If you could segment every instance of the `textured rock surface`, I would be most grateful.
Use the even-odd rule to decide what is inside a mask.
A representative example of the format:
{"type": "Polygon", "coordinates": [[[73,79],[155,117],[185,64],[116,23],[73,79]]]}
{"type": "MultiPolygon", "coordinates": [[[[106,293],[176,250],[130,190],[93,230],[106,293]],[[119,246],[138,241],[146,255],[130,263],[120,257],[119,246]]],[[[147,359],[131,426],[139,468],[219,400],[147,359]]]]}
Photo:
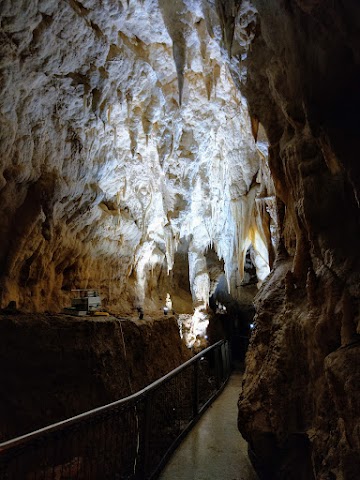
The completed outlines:
{"type": "Polygon", "coordinates": [[[267,478],[355,479],[359,470],[359,284],[359,164],[357,160],[360,100],[360,8],[357,1],[329,2],[322,0],[219,0],[204,2],[199,0],[106,2],[68,0],[70,2],[8,0],[1,3],[1,168],[0,195],[2,304],[14,299],[25,309],[56,309],[67,301],[71,287],[99,286],[109,307],[126,312],[141,304],[153,312],[163,304],[169,291],[176,311],[187,313],[205,303],[217,286],[223,268],[236,298],[247,247],[253,244],[253,258],[259,278],[272,262],[271,237],[279,220],[275,268],[257,298],[257,317],[240,404],[240,428],[257,454],[273,472],[267,478]],[[270,144],[269,163],[276,191],[276,200],[267,169],[265,129],[270,144]],[[249,101],[250,116],[235,84],[249,101]],[[256,148],[251,135],[259,137],[256,148]]]}
{"type": "Polygon", "coordinates": [[[1,27],[1,105],[0,234],[1,300],[3,305],[14,299],[23,310],[56,311],[69,301],[69,289],[83,287],[100,288],[105,304],[114,311],[129,312],[139,305],[150,311],[157,311],[164,303],[166,292],[171,293],[175,310],[191,313],[191,303],[206,304],[212,287],[206,264],[207,250],[212,247],[223,261],[228,281],[233,285],[241,279],[243,260],[250,242],[254,246],[260,280],[268,274],[269,214],[254,201],[262,186],[263,159],[254,143],[245,101],[235,86],[220,44],[221,26],[213,8],[199,1],[101,1],[5,0],[0,5],[1,27]],[[184,285],[181,273],[189,269],[190,284],[184,285]],[[177,248],[181,253],[175,265],[177,248]]]}
{"type": "Polygon", "coordinates": [[[87,319],[43,314],[43,315],[0,316],[0,328],[2,344],[0,356],[0,379],[2,387],[2,393],[0,401],[0,440],[8,439],[116,400],[136,392],[190,358],[190,353],[179,337],[177,323],[174,317],[165,317],[159,320],[142,322],[131,320],[122,320],[111,317],[101,320],[93,318],[87,319]]]}
{"type": "Polygon", "coordinates": [[[270,142],[269,160],[277,195],[277,207],[281,228],[281,238],[274,270],[258,295],[256,302],[256,328],[251,341],[243,392],[239,404],[239,426],[258,456],[273,471],[265,478],[298,479],[353,479],[358,478],[360,451],[359,384],[360,365],[359,356],[360,317],[359,312],[360,259],[359,254],[359,163],[356,157],[359,125],[358,114],[360,99],[358,88],[360,77],[359,41],[360,11],[357,1],[331,3],[320,1],[254,1],[259,15],[251,30],[252,43],[242,64],[245,75],[239,75],[239,83],[249,102],[250,114],[263,124],[270,142]]]}

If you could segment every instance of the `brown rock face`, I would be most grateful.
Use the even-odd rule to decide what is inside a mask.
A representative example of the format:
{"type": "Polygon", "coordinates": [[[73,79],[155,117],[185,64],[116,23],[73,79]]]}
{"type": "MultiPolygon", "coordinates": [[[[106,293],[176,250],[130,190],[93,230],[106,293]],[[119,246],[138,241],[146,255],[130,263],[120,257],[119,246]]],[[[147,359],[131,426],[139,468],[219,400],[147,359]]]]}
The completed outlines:
{"type": "Polygon", "coordinates": [[[257,273],[274,268],[256,299],[257,314],[239,406],[239,426],[270,479],[355,480],[360,470],[359,366],[360,340],[360,217],[360,163],[357,159],[360,103],[360,1],[291,0],[139,1],[86,0],[69,2],[4,0],[0,4],[1,127],[0,132],[0,306],[14,300],[27,311],[56,311],[68,301],[71,287],[98,287],[108,306],[126,314],[139,304],[156,313],[170,292],[176,312],[188,312],[195,304],[207,305],[223,267],[231,285],[241,278],[247,248],[253,244],[257,273]],[[269,163],[274,185],[269,179],[263,128],[269,141],[269,163]],[[244,100],[235,86],[247,97],[250,117],[244,100]],[[277,250],[276,260],[271,253],[274,242],[277,250]]]}
{"type": "Polygon", "coordinates": [[[270,143],[269,159],[276,190],[281,239],[274,270],[258,295],[256,302],[256,327],[247,357],[247,366],[243,392],[239,401],[239,427],[267,471],[266,478],[293,479],[356,479],[360,470],[360,421],[359,412],[360,338],[359,290],[360,278],[359,235],[359,164],[357,160],[360,96],[358,86],[360,82],[360,7],[356,1],[330,3],[323,1],[255,1],[258,17],[255,36],[246,60],[247,80],[243,84],[252,117],[256,116],[265,127],[270,143]]]}
{"type": "Polygon", "coordinates": [[[171,316],[155,321],[134,321],[107,317],[101,320],[95,318],[89,319],[42,314],[44,315],[17,315],[1,316],[0,327],[2,346],[0,356],[0,378],[2,389],[0,404],[0,442],[111,402],[132,394],[169,372],[190,358],[191,354],[179,337],[177,321],[171,316]]]}

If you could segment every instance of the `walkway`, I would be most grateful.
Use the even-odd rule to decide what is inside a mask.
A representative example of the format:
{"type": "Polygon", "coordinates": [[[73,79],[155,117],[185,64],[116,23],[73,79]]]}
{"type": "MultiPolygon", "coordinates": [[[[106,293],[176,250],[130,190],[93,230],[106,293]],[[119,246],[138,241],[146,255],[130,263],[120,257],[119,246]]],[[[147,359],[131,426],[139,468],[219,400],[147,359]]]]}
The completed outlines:
{"type": "Polygon", "coordinates": [[[210,407],[180,445],[161,474],[158,480],[258,480],[247,455],[247,444],[237,429],[237,402],[241,386],[241,374],[235,372],[230,378],[228,383],[223,392],[210,407]]]}

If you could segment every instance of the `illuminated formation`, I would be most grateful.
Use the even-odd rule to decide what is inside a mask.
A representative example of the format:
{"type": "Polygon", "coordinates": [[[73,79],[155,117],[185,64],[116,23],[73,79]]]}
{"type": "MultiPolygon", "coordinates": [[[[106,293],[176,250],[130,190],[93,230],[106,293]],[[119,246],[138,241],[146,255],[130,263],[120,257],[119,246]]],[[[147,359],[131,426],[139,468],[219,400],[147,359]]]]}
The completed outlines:
{"type": "Polygon", "coordinates": [[[267,151],[265,135],[256,144],[246,103],[231,77],[228,55],[222,50],[221,29],[208,23],[210,10],[184,2],[101,2],[62,2],[58,4],[48,1],[38,5],[31,2],[25,11],[17,2],[5,2],[2,6],[4,32],[16,33],[16,46],[10,38],[4,40],[5,87],[1,95],[3,131],[9,132],[2,145],[2,246],[1,253],[5,267],[2,272],[2,301],[4,305],[14,299],[21,309],[33,311],[58,310],[70,303],[70,291],[75,288],[97,287],[107,309],[130,315],[138,308],[155,315],[161,312],[166,293],[170,292],[175,312],[188,314],[201,305],[206,309],[221,274],[225,273],[228,291],[236,298],[237,286],[242,279],[245,255],[251,245],[260,284],[269,272],[270,226],[276,228],[276,216],[272,202],[273,189],[266,159],[267,151]],[[189,282],[179,280],[187,269],[189,282]],[[13,225],[12,218],[17,218],[18,228],[13,225]]]}
{"type": "MultiPolygon", "coordinates": [[[[356,480],[360,470],[359,368],[360,348],[360,218],[359,116],[360,106],[360,0],[333,1],[317,0],[1,0],[0,5],[0,286],[1,338],[6,338],[1,365],[7,364],[0,417],[11,418],[4,407],[32,398],[32,394],[11,390],[28,383],[19,380],[18,361],[35,360],[31,347],[47,348],[48,328],[89,330],[91,339],[75,358],[90,357],[103,368],[103,384],[109,386],[111,358],[129,359],[129,369],[146,364],[138,359],[144,341],[152,353],[144,371],[153,373],[143,381],[155,378],[169,352],[183,352],[171,367],[190,355],[178,333],[194,351],[235,329],[238,338],[251,335],[239,407],[239,427],[256,458],[268,469],[266,478],[281,480],[356,480]],[[121,320],[50,315],[71,304],[71,290],[92,288],[100,295],[103,309],[127,319],[131,348],[126,349],[121,320]],[[163,346],[164,355],[158,354],[157,343],[163,346]],[[173,337],[166,345],[171,325],[173,337]],[[156,329],[156,340],[149,340],[156,329]]],[[[57,360],[71,350],[57,344],[47,357],[57,360]]]]}

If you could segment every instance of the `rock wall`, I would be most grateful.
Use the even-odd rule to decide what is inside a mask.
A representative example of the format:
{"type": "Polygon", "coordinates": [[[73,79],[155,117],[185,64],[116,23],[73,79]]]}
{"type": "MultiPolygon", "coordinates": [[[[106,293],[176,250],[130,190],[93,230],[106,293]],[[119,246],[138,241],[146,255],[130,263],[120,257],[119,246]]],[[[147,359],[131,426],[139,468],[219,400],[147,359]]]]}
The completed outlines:
{"type": "Polygon", "coordinates": [[[274,478],[355,479],[360,467],[359,410],[359,211],[360,165],[357,161],[360,64],[360,8],[357,1],[331,2],[320,0],[220,0],[205,2],[199,0],[107,2],[70,0],[66,2],[6,0],[1,3],[1,90],[0,273],[2,305],[15,299],[23,310],[58,310],[67,300],[72,287],[99,287],[108,306],[127,313],[140,304],[150,311],[158,311],[169,291],[177,310],[188,313],[189,305],[206,305],[219,282],[221,259],[232,296],[236,298],[248,246],[253,245],[258,276],[263,281],[273,260],[272,247],[277,251],[273,271],[256,299],[257,315],[239,407],[240,429],[274,478]],[[269,142],[269,161],[267,165],[267,138],[269,142]]]}
{"type": "Polygon", "coordinates": [[[2,344],[0,356],[0,378],[2,394],[0,400],[0,442],[111,402],[132,394],[169,372],[192,356],[180,339],[178,325],[175,317],[165,317],[154,320],[140,321],[110,317],[100,319],[95,317],[87,319],[67,316],[25,314],[0,316],[0,333],[2,344]]]}
{"type": "Polygon", "coordinates": [[[2,307],[14,299],[24,311],[57,311],[68,302],[71,288],[99,288],[106,307],[114,311],[129,313],[139,306],[156,313],[162,306],[167,292],[174,296],[178,311],[187,311],[191,302],[207,304],[211,282],[204,266],[207,250],[213,247],[224,265],[229,285],[242,275],[243,260],[249,245],[253,244],[256,254],[264,260],[258,268],[262,280],[269,271],[269,234],[255,218],[270,217],[266,211],[260,216],[255,204],[255,196],[261,189],[261,156],[253,138],[245,100],[236,87],[219,41],[221,30],[213,9],[198,1],[105,1],[3,0],[0,6],[0,47],[1,51],[0,128],[0,294],[2,307]],[[178,288],[184,281],[174,268],[174,254],[179,249],[186,254],[181,257],[192,281],[184,288],[178,288]]]}
{"type": "Polygon", "coordinates": [[[239,403],[239,427],[265,469],[265,478],[296,479],[354,479],[358,477],[360,453],[359,382],[360,377],[359,250],[359,164],[357,154],[360,67],[359,44],[360,9],[357,1],[348,2],[255,0],[251,3],[258,12],[256,19],[248,28],[248,44],[239,45],[244,75],[240,75],[234,58],[233,69],[249,102],[250,115],[264,126],[270,143],[269,162],[275,185],[280,232],[275,268],[257,296],[255,329],[247,357],[247,365],[243,391],[239,403]]]}

